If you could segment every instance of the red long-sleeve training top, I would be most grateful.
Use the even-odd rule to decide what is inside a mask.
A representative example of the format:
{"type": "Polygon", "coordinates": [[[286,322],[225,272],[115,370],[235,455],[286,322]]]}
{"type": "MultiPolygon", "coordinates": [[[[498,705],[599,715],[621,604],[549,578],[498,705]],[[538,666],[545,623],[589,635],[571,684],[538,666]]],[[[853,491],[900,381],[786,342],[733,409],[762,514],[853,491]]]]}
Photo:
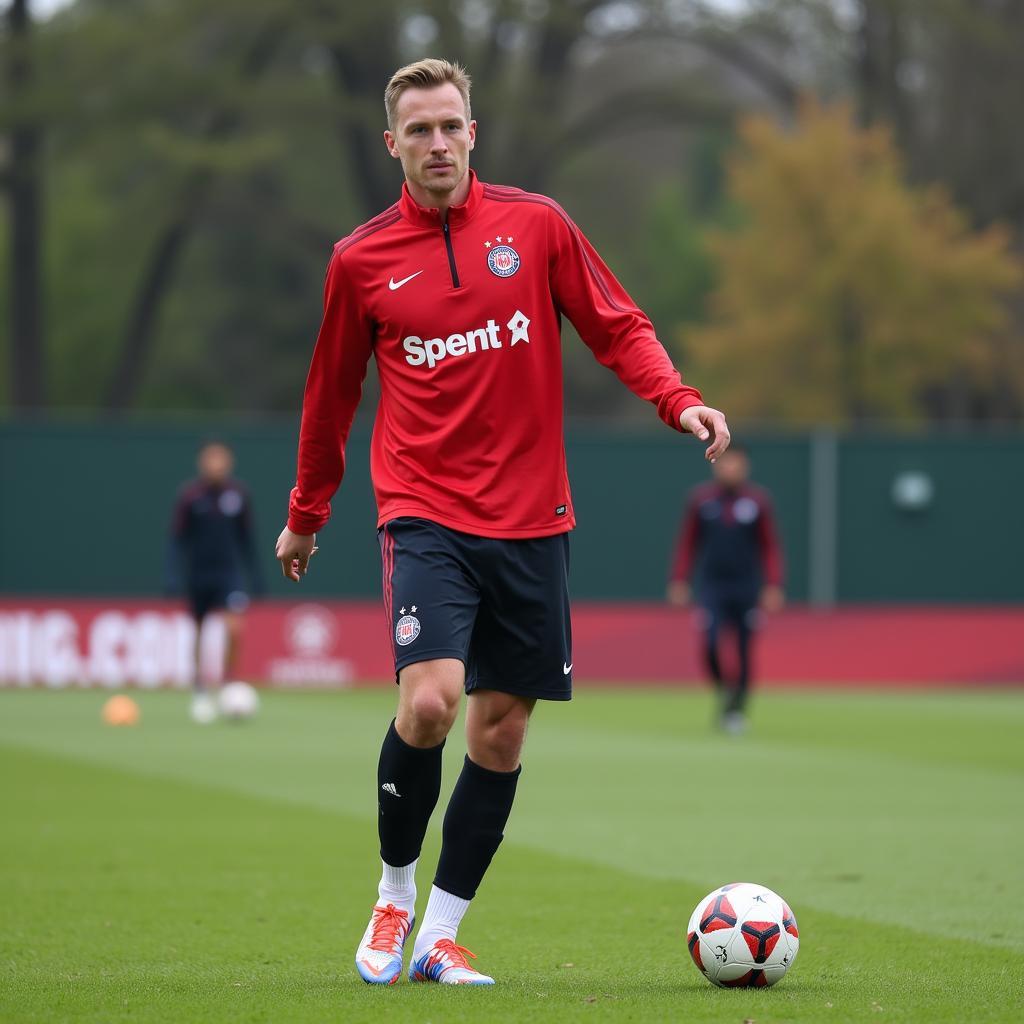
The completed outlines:
{"type": "Polygon", "coordinates": [[[575,525],[564,454],[560,317],[566,315],[595,356],[640,397],[653,402],[664,422],[677,429],[684,408],[703,403],[699,391],[683,384],[652,327],[567,214],[551,199],[517,189],[483,184],[473,174],[467,202],[449,210],[446,224],[435,209],[419,207],[404,186],[401,200],[336,244],[327,271],[323,317],[306,385],[299,444],[297,483],[291,494],[288,525],[294,533],[309,534],[322,528],[330,516],[330,501],[343,478],[345,447],[371,353],[377,361],[381,389],[371,445],[371,472],[378,508],[378,525],[399,516],[419,516],[470,534],[499,538],[537,537],[565,532],[575,525]]]}

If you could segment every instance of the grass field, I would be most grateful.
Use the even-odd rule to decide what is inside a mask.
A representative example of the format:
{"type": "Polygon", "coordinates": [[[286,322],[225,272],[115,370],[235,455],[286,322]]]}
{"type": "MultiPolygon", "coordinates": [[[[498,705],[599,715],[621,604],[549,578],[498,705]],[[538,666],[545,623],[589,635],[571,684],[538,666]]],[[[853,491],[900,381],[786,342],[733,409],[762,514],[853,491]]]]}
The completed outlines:
{"type": "MultiPolygon", "coordinates": [[[[394,695],[384,690],[331,695],[269,694],[259,719],[244,726],[193,727],[182,694],[142,693],[143,723],[136,729],[112,730],[99,724],[100,692],[0,692],[0,1021],[264,1022],[657,1021],[685,1022],[1024,1021],[1024,692],[967,694],[775,693],[758,699],[751,736],[733,741],[710,732],[710,704],[704,694],[635,691],[584,692],[569,705],[544,705],[535,718],[509,834],[459,936],[500,984],[492,989],[362,985],[351,957],[376,892],[375,763],[394,695]],[[800,958],[780,986],[765,991],[716,990],[702,979],[687,957],[683,933],[691,908],[711,888],[732,880],[755,880],[780,891],[795,910],[801,930],[800,958]]],[[[438,844],[431,832],[419,883],[425,896],[438,844]]],[[[462,755],[455,735],[446,753],[446,792],[462,755]]]]}

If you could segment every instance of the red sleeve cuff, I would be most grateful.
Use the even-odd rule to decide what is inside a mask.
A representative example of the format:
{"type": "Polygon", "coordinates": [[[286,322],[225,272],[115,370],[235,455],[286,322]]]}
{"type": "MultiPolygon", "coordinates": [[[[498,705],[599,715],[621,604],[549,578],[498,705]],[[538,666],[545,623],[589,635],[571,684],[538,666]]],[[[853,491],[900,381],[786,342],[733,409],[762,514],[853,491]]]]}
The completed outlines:
{"type": "Polygon", "coordinates": [[[669,405],[670,413],[667,423],[679,432],[684,432],[680,422],[680,415],[686,408],[704,405],[704,401],[698,389],[684,386],[678,397],[672,399],[669,405]]]}
{"type": "Polygon", "coordinates": [[[287,527],[293,533],[304,536],[308,536],[319,532],[326,524],[330,518],[331,508],[330,503],[317,503],[324,511],[320,515],[302,509],[302,495],[297,484],[292,489],[289,496],[289,505],[287,527]]]}
{"type": "Polygon", "coordinates": [[[327,523],[329,517],[315,517],[304,515],[298,512],[293,511],[288,515],[287,528],[296,535],[307,536],[312,535],[320,531],[327,523]]]}

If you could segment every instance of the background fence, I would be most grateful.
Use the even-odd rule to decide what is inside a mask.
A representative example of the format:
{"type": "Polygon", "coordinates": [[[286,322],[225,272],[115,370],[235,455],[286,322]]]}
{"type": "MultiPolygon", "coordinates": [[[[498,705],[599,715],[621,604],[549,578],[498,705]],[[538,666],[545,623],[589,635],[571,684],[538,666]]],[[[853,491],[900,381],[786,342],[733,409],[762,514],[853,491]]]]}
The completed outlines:
{"type": "MultiPolygon", "coordinates": [[[[1024,435],[1017,433],[841,436],[822,434],[747,437],[756,479],[774,494],[786,553],[789,597],[798,602],[1002,603],[1024,600],[1024,536],[1020,527],[1024,498],[1024,435]]],[[[0,425],[0,473],[5,493],[0,508],[0,592],[10,595],[148,596],[160,592],[171,507],[178,484],[191,475],[197,443],[214,433],[236,447],[238,476],[251,487],[270,594],[296,596],[277,574],[271,548],[283,521],[294,470],[296,422],[284,419],[211,428],[197,422],[8,422],[0,425]]],[[[573,594],[577,599],[648,600],[661,597],[686,491],[708,474],[698,446],[671,433],[577,426],[568,431],[567,450],[579,525],[573,546],[573,594]]],[[[368,470],[368,429],[353,432],[346,480],[339,494],[312,573],[302,584],[302,596],[375,597],[379,591],[379,559],[374,538],[375,515],[368,470]]]]}

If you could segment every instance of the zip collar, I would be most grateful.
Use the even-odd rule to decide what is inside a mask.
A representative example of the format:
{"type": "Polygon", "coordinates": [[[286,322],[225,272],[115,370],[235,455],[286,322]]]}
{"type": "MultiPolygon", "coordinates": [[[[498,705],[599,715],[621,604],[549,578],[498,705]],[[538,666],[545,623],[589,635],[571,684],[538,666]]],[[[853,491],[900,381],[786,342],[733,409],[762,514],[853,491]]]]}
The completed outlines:
{"type": "MultiPolygon", "coordinates": [[[[420,205],[413,199],[406,183],[403,183],[402,194],[398,204],[401,215],[409,222],[421,226],[437,228],[442,226],[439,208],[427,208],[420,205]]],[[[453,229],[468,221],[474,216],[482,202],[483,194],[483,185],[471,169],[468,172],[470,179],[470,188],[466,201],[461,205],[449,207],[447,224],[453,229]]]]}

